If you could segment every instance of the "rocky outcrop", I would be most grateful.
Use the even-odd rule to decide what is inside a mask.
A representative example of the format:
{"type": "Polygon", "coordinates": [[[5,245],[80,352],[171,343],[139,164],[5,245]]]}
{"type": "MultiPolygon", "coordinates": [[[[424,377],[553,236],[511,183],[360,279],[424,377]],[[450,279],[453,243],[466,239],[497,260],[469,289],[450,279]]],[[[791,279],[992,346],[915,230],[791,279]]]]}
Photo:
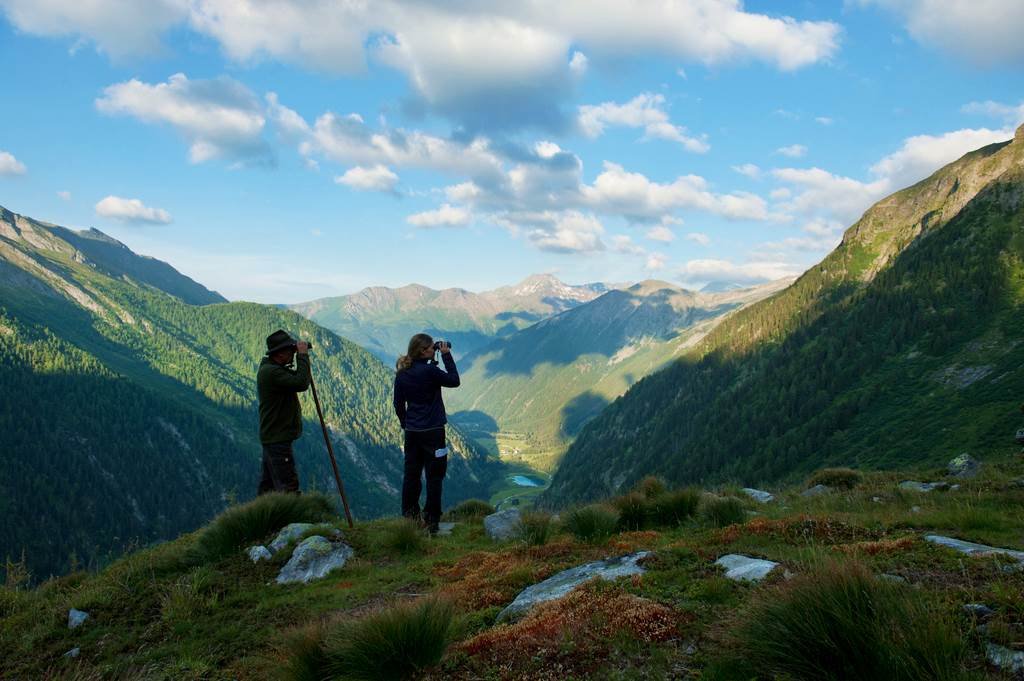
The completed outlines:
{"type": "Polygon", "coordinates": [[[646,570],[637,563],[650,554],[646,551],[641,551],[636,553],[589,563],[563,571],[539,583],[524,589],[511,604],[499,613],[498,622],[517,617],[539,603],[556,599],[566,595],[575,587],[591,579],[597,578],[609,581],[622,577],[642,574],[646,570]]]}
{"type": "Polygon", "coordinates": [[[332,542],[321,536],[311,536],[302,541],[295,549],[287,564],[283,567],[276,580],[278,584],[300,583],[304,584],[324,577],[333,570],[343,567],[349,558],[354,555],[354,550],[346,544],[339,542],[332,542]]]}
{"type": "Polygon", "coordinates": [[[268,560],[272,558],[271,552],[265,546],[259,545],[250,547],[247,551],[248,558],[254,563],[258,563],[262,560],[268,560]]]}
{"type": "Polygon", "coordinates": [[[715,565],[725,568],[725,576],[735,581],[761,581],[780,564],[764,559],[759,559],[737,554],[726,554],[715,561],[715,565]]]}
{"type": "Polygon", "coordinates": [[[743,488],[741,491],[748,496],[761,503],[767,503],[774,500],[774,495],[766,491],[754,489],[755,488],[743,488]]]}
{"type": "Polygon", "coordinates": [[[822,484],[817,484],[801,493],[801,496],[806,497],[814,497],[826,495],[832,492],[831,488],[822,484]]]}
{"type": "Polygon", "coordinates": [[[1024,672],[1024,652],[1012,650],[1003,646],[991,643],[988,643],[986,647],[986,656],[990,664],[998,669],[1015,674],[1019,674],[1024,672]]]}
{"type": "Polygon", "coordinates": [[[75,629],[83,625],[90,617],[88,613],[72,608],[70,608],[68,616],[68,629],[75,629]]]}
{"type": "Polygon", "coordinates": [[[485,517],[483,521],[485,530],[490,538],[496,541],[503,541],[515,538],[518,534],[521,528],[520,519],[520,512],[518,508],[514,508],[506,510],[499,511],[485,517]]]}
{"type": "Polygon", "coordinates": [[[283,528],[269,545],[270,552],[275,554],[286,547],[289,543],[297,539],[307,532],[314,529],[322,530],[326,533],[330,533],[339,537],[341,532],[328,523],[321,523],[317,524],[309,523],[291,523],[283,528]]]}
{"type": "Polygon", "coordinates": [[[993,547],[943,536],[937,535],[926,535],[924,540],[950,548],[970,556],[986,556],[1001,555],[1009,557],[1015,560],[1024,567],[1024,551],[993,547]]]}
{"type": "Polygon", "coordinates": [[[962,453],[950,461],[947,465],[947,469],[950,476],[960,478],[974,478],[981,469],[981,463],[966,453],[962,453]]]}
{"type": "Polygon", "coordinates": [[[899,485],[900,490],[924,493],[935,491],[955,491],[961,487],[957,484],[951,485],[946,482],[932,482],[926,483],[910,480],[904,480],[899,485]]]}

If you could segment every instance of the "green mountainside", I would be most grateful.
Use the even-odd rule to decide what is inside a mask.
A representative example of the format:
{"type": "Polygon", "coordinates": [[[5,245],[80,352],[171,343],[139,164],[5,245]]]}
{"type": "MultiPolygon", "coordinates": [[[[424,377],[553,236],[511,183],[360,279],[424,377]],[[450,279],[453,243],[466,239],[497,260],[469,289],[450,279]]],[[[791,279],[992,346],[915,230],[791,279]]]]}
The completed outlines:
{"type": "Polygon", "coordinates": [[[517,284],[480,293],[455,288],[436,290],[414,284],[395,289],[383,287],[370,287],[351,295],[326,298],[288,306],[293,310],[364,347],[390,365],[406,350],[409,338],[415,333],[426,332],[436,337],[451,340],[460,354],[470,352],[498,337],[505,336],[540,320],[595,298],[608,289],[602,284],[567,286],[552,275],[534,275],[517,284]]]}
{"type": "Polygon", "coordinates": [[[847,231],[840,246],[781,293],[732,315],[674,365],[639,382],[584,429],[564,458],[545,499],[552,504],[611,493],[648,474],[659,474],[677,483],[731,479],[748,485],[779,479],[834,462],[869,468],[941,461],[960,451],[1010,446],[1013,434],[1010,426],[1024,393],[1024,126],[1013,140],[976,150],[915,185],[880,201],[847,231]]]}
{"type": "Polygon", "coordinates": [[[695,344],[727,314],[782,288],[788,281],[723,293],[695,293],[661,281],[645,281],[626,289],[618,289],[495,341],[460,360],[464,386],[447,399],[453,418],[469,436],[504,459],[521,461],[532,467],[550,472],[571,440],[589,420],[636,382],[695,344]]]}
{"type": "MultiPolygon", "coordinates": [[[[170,538],[204,523],[233,499],[253,496],[261,472],[255,401],[255,373],[268,333],[282,327],[314,341],[313,369],[354,513],[361,518],[382,515],[396,507],[402,472],[401,433],[390,407],[392,371],[359,347],[285,309],[248,303],[188,304],[223,300],[163,263],[134,255],[120,244],[96,232],[73,233],[0,209],[0,427],[4,440],[0,480],[0,558],[26,555],[33,573],[43,576],[79,564],[94,564],[134,543],[170,538]]],[[[450,434],[455,451],[445,491],[447,503],[486,494],[494,465],[452,429],[450,434]]],[[[296,444],[302,487],[332,491],[334,482],[310,395],[304,395],[305,435],[296,444]]]]}

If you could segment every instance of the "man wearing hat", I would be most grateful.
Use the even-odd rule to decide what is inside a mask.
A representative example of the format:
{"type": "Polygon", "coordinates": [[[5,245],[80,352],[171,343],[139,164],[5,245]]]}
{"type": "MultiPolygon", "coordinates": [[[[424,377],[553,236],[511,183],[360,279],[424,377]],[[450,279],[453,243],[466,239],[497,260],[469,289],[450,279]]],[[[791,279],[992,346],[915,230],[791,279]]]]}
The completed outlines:
{"type": "Polygon", "coordinates": [[[308,353],[309,343],[293,338],[284,330],[278,330],[266,338],[267,352],[258,369],[257,384],[259,404],[260,438],[262,445],[262,476],[257,494],[275,491],[299,493],[299,483],[294,461],[292,443],[301,436],[302,428],[302,416],[298,393],[308,389],[311,381],[310,364],[308,353]],[[294,361],[295,369],[290,368],[294,361]]]}

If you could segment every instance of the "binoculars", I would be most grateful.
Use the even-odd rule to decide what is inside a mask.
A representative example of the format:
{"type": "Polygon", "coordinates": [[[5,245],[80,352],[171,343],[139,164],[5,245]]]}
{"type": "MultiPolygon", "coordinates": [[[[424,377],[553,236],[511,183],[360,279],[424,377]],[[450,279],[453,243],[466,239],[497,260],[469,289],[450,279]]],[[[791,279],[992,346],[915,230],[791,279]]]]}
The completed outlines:
{"type": "Polygon", "coordinates": [[[447,344],[451,348],[454,346],[448,341],[441,340],[434,342],[433,347],[433,351],[440,351],[443,344],[447,344]]]}

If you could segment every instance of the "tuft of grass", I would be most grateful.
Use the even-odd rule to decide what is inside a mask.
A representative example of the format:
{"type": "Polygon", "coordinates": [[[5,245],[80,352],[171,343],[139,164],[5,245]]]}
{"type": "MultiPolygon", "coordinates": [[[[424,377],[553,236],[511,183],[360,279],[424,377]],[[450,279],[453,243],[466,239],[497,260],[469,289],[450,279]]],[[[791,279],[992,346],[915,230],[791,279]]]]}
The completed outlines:
{"type": "Polygon", "coordinates": [[[530,546],[538,546],[546,544],[552,534],[553,529],[552,524],[552,516],[548,513],[537,511],[524,511],[520,515],[519,537],[530,546]]]}
{"type": "Polygon", "coordinates": [[[693,488],[686,488],[669,492],[653,500],[650,511],[655,521],[658,525],[673,527],[678,525],[695,515],[701,500],[701,490],[693,488]]]}
{"type": "Polygon", "coordinates": [[[408,679],[439,663],[450,641],[453,628],[454,607],[445,600],[430,598],[416,602],[395,605],[355,621],[344,622],[326,629],[319,638],[307,639],[298,644],[292,659],[293,680],[337,678],[367,680],[390,679],[408,679]]]}
{"type": "Polygon", "coordinates": [[[619,513],[619,527],[624,530],[631,531],[641,530],[647,525],[651,509],[651,503],[641,491],[634,491],[612,499],[611,503],[619,513]]]}
{"type": "Polygon", "coordinates": [[[718,527],[724,527],[730,525],[743,523],[746,519],[746,510],[743,502],[735,497],[717,497],[705,499],[700,514],[708,521],[718,527]]]}
{"type": "Polygon", "coordinates": [[[423,551],[425,547],[425,540],[424,533],[416,521],[405,518],[401,518],[389,523],[382,528],[379,540],[380,544],[388,553],[401,555],[405,555],[423,551]]]}
{"type": "Polygon", "coordinates": [[[495,512],[495,507],[485,501],[477,499],[469,499],[460,503],[448,511],[446,515],[450,520],[463,520],[480,519],[495,512]]]}
{"type": "Polygon", "coordinates": [[[820,484],[831,488],[844,489],[852,489],[862,482],[862,477],[861,473],[853,469],[845,467],[838,467],[836,468],[827,468],[819,470],[812,474],[805,484],[808,489],[820,484]]]}
{"type": "Polygon", "coordinates": [[[247,546],[261,541],[290,523],[301,522],[318,522],[330,519],[334,514],[333,504],[326,496],[319,494],[300,495],[284,493],[270,493],[262,495],[247,503],[229,508],[214,519],[199,535],[190,555],[191,562],[195,564],[215,562],[247,546]]]}
{"type": "Polygon", "coordinates": [[[592,504],[573,509],[566,514],[563,523],[565,527],[578,539],[589,542],[603,541],[615,533],[619,520],[618,514],[614,509],[602,504],[592,504]]]}
{"type": "Polygon", "coordinates": [[[185,623],[213,608],[219,599],[215,589],[216,573],[207,566],[200,566],[177,579],[168,586],[161,597],[161,617],[165,622],[185,623]]]}
{"type": "Polygon", "coordinates": [[[852,561],[841,563],[821,563],[803,575],[760,594],[737,619],[737,626],[731,637],[734,649],[727,652],[731,667],[744,667],[729,675],[713,674],[709,678],[752,678],[750,675],[798,680],[841,679],[893,679],[903,681],[948,680],[969,678],[961,667],[967,653],[966,644],[948,616],[933,609],[923,595],[899,584],[878,580],[865,566],[852,561]]]}
{"type": "Polygon", "coordinates": [[[640,480],[634,487],[632,491],[640,493],[649,499],[655,498],[665,493],[668,489],[664,480],[656,476],[650,475],[640,480]]]}

